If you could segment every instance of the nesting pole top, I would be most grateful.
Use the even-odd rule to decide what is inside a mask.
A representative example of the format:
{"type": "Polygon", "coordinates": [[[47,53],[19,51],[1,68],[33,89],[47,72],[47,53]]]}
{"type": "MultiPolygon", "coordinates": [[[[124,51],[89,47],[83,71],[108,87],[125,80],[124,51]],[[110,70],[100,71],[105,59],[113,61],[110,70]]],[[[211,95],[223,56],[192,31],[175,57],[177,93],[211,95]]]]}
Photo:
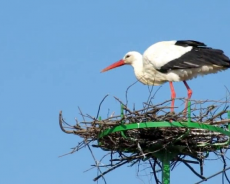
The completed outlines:
{"type": "MultiPolygon", "coordinates": [[[[98,118],[88,122],[84,121],[80,123],[88,128],[84,129],[78,122],[75,126],[71,126],[69,130],[63,127],[64,121],[60,112],[59,121],[61,127],[64,132],[78,135],[84,139],[81,145],[86,144],[84,140],[96,140],[98,145],[92,145],[107,151],[111,151],[112,155],[116,153],[124,155],[120,161],[116,159],[111,159],[117,162],[114,166],[115,168],[132,161],[137,164],[137,160],[143,161],[150,160],[158,163],[158,159],[162,164],[162,183],[166,184],[170,184],[170,168],[178,162],[182,162],[191,169],[190,163],[200,163],[200,175],[197,171],[192,170],[196,175],[202,179],[206,179],[203,175],[203,161],[208,157],[210,152],[214,152],[218,150],[227,149],[230,143],[230,124],[230,110],[229,112],[225,106],[221,112],[216,112],[216,105],[210,105],[204,108],[200,106],[200,108],[196,107],[199,102],[192,102],[194,104],[188,103],[187,117],[185,117],[183,111],[179,113],[168,113],[166,110],[170,107],[160,105],[150,106],[147,107],[138,111],[132,111],[123,104],[121,106],[121,112],[120,116],[110,117],[106,119],[98,118]],[[181,159],[185,156],[189,156],[198,161],[192,161],[181,159]],[[228,119],[221,118],[227,113],[228,119]]],[[[94,179],[96,180],[103,176],[107,171],[94,179]]],[[[153,174],[155,171],[153,168],[153,174]]]]}

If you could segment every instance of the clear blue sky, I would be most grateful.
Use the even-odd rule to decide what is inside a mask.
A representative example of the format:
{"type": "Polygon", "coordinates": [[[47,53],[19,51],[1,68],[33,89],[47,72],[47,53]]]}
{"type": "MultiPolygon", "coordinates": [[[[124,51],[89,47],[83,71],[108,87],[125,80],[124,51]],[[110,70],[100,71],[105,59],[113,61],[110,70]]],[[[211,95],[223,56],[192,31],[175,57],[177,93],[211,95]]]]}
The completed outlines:
{"type": "MultiPolygon", "coordinates": [[[[0,110],[1,114],[0,131],[0,183],[5,184],[36,184],[95,183],[91,180],[98,174],[96,170],[82,173],[95,163],[86,148],[75,154],[60,158],[57,157],[66,153],[80,141],[80,137],[64,134],[58,127],[58,112],[63,109],[63,114],[67,122],[74,124],[74,117],[81,119],[78,110],[78,106],[86,113],[96,117],[98,105],[105,94],[111,94],[102,107],[101,115],[105,118],[108,111],[119,114],[119,104],[113,99],[114,95],[124,101],[126,88],[136,80],[132,68],[127,66],[105,73],[101,74],[100,70],[112,63],[122,58],[125,53],[131,50],[142,52],[149,46],[157,41],[183,39],[192,39],[204,42],[212,47],[223,49],[226,55],[230,56],[230,1],[199,0],[189,1],[170,1],[142,0],[116,1],[45,0],[19,0],[0,1],[0,82],[1,86],[0,95],[0,110]]],[[[201,100],[208,99],[216,100],[226,95],[225,86],[230,89],[230,70],[218,74],[201,77],[188,82],[195,93],[192,98],[201,100]]],[[[146,183],[155,183],[144,177],[138,178],[136,174],[137,166],[132,168],[125,166],[109,174],[105,177],[109,184],[122,183],[143,184],[142,180],[146,183]]],[[[130,107],[134,103],[140,108],[148,96],[148,88],[139,83],[130,89],[129,96],[130,107]]],[[[193,183],[200,180],[180,164],[172,173],[171,183],[193,183]]],[[[211,161],[205,163],[205,173],[207,177],[217,171],[221,170],[221,161],[211,161]]],[[[170,98],[169,84],[164,84],[157,95],[154,103],[161,102],[170,98]]],[[[175,83],[178,98],[187,95],[185,87],[182,83],[175,83]]],[[[206,183],[220,183],[221,176],[206,183]]],[[[98,160],[103,150],[95,149],[98,160]]],[[[155,91],[159,87],[153,87],[155,91]]],[[[101,179],[98,183],[104,183],[101,179]]]]}

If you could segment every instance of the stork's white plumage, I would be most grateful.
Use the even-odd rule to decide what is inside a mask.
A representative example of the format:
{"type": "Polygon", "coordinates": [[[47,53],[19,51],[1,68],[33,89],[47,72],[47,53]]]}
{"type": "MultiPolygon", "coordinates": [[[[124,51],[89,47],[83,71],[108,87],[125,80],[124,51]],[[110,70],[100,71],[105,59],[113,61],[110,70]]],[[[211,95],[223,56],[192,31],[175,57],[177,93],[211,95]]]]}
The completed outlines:
{"type": "Polygon", "coordinates": [[[199,75],[204,75],[224,70],[230,67],[230,59],[224,54],[222,50],[210,48],[203,43],[195,41],[189,40],[181,40],[179,41],[164,41],[156,43],[151,46],[145,51],[143,55],[138,52],[133,51],[126,54],[123,59],[113,64],[102,70],[104,72],[117,67],[127,64],[133,66],[135,74],[138,80],[144,84],[149,85],[160,85],[166,82],[170,82],[171,95],[172,101],[171,107],[171,111],[174,111],[174,100],[176,96],[172,82],[179,81],[183,81],[188,91],[188,99],[191,99],[192,91],[189,87],[186,81],[198,76],[199,75]]]}

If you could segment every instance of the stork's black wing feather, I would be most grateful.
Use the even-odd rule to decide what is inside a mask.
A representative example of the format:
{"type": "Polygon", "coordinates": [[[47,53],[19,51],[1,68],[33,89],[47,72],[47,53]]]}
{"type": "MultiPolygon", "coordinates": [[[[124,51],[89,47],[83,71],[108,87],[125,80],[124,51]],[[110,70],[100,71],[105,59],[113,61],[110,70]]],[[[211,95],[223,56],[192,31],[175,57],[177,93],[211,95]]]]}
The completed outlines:
{"type": "Polygon", "coordinates": [[[203,43],[195,41],[189,40],[184,40],[180,41],[176,41],[175,45],[184,47],[191,46],[193,47],[192,50],[186,53],[179,58],[173,60],[169,62],[160,68],[159,71],[165,73],[171,70],[180,69],[185,69],[196,68],[201,67],[205,65],[216,65],[228,68],[229,66],[230,68],[230,59],[226,56],[222,50],[217,49],[213,49],[209,47],[208,47],[203,43]]]}
{"type": "Polygon", "coordinates": [[[175,44],[175,45],[187,47],[186,46],[203,47],[204,46],[205,48],[206,45],[204,43],[192,40],[178,40],[175,44]]]}

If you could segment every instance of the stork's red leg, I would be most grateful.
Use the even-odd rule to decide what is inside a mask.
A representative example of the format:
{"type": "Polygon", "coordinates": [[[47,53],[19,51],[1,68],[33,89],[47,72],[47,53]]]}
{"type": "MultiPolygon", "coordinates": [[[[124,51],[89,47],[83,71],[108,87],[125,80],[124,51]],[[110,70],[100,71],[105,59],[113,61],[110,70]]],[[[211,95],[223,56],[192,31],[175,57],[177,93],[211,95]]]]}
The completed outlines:
{"type": "Polygon", "coordinates": [[[176,95],[173,84],[170,80],[169,85],[170,83],[171,97],[172,100],[171,105],[171,112],[174,112],[174,104],[176,96],[176,95]]]}
{"type": "Polygon", "coordinates": [[[190,99],[192,95],[192,91],[188,85],[186,81],[183,81],[187,89],[188,93],[188,97],[185,104],[185,114],[187,110],[188,100],[190,100],[190,99]]]}

